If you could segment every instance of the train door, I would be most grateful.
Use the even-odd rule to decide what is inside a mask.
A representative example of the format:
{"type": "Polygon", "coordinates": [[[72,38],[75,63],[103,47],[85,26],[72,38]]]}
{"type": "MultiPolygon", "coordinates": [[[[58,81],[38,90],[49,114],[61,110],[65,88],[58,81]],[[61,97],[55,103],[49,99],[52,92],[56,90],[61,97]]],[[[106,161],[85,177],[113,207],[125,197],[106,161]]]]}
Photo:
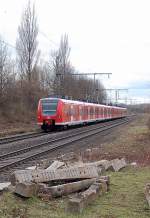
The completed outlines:
{"type": "Polygon", "coordinates": [[[105,108],[103,107],[102,117],[104,120],[105,114],[105,108]]]}
{"type": "Polygon", "coordinates": [[[78,105],[74,105],[74,113],[75,113],[74,117],[75,121],[78,121],[79,120],[78,111],[78,105]]]}
{"type": "Polygon", "coordinates": [[[111,108],[109,108],[109,118],[111,118],[111,108]]]}
{"type": "Polygon", "coordinates": [[[88,117],[87,115],[89,121],[90,119],[90,107],[88,107],[88,117]]]}
{"type": "Polygon", "coordinates": [[[79,118],[80,122],[82,119],[82,107],[83,106],[79,105],[79,118]]]}
{"type": "Polygon", "coordinates": [[[109,108],[106,108],[106,118],[109,118],[109,108]]]}
{"type": "Polygon", "coordinates": [[[103,117],[103,108],[102,106],[100,110],[101,112],[101,120],[103,117]]]}
{"type": "Polygon", "coordinates": [[[74,108],[72,104],[71,106],[71,122],[74,120],[73,113],[74,108]]]}
{"type": "Polygon", "coordinates": [[[88,120],[88,106],[85,106],[85,120],[88,120]]]}
{"type": "Polygon", "coordinates": [[[93,107],[93,119],[97,120],[96,119],[96,107],[93,107]]]}
{"type": "Polygon", "coordinates": [[[112,108],[110,108],[110,118],[112,118],[112,108]]]}
{"type": "Polygon", "coordinates": [[[96,117],[97,121],[98,119],[99,109],[100,108],[96,107],[96,113],[95,111],[96,117]]]}

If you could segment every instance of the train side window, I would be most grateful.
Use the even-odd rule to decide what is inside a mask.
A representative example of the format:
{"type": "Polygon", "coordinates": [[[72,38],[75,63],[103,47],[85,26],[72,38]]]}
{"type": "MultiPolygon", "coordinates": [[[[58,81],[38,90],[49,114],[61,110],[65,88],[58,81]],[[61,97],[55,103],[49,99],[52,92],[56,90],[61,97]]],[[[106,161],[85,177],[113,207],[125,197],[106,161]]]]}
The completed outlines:
{"type": "Polygon", "coordinates": [[[100,113],[102,117],[103,115],[103,108],[100,108],[100,113]]]}
{"type": "Polygon", "coordinates": [[[84,114],[84,109],[81,105],[80,110],[80,115],[83,116],[84,114]]]}
{"type": "Polygon", "coordinates": [[[90,111],[90,115],[93,115],[94,114],[94,110],[91,106],[90,111]]]}
{"type": "Polygon", "coordinates": [[[71,116],[71,107],[69,105],[68,112],[68,116],[71,116]]]}
{"type": "Polygon", "coordinates": [[[98,113],[99,111],[97,106],[95,109],[95,115],[98,116],[98,113]]]}
{"type": "Polygon", "coordinates": [[[86,107],[86,114],[88,117],[88,107],[86,107]]]}
{"type": "Polygon", "coordinates": [[[88,114],[88,108],[86,107],[84,107],[84,115],[87,116],[88,114]]]}
{"type": "Polygon", "coordinates": [[[74,105],[71,109],[71,115],[73,115],[74,117],[75,113],[75,108],[74,105]]]}
{"type": "Polygon", "coordinates": [[[105,107],[104,112],[105,116],[107,116],[107,109],[105,107]]]}
{"type": "Polygon", "coordinates": [[[64,114],[68,116],[69,112],[69,109],[67,104],[65,104],[64,107],[64,114]]]}

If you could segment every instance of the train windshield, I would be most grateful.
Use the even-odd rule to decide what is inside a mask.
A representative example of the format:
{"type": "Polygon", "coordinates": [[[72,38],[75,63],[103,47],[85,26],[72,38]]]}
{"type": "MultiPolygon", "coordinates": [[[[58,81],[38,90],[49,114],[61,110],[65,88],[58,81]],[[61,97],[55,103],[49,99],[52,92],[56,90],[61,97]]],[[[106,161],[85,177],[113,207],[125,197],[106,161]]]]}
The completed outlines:
{"type": "Polygon", "coordinates": [[[49,115],[47,116],[51,115],[55,115],[57,109],[58,99],[43,99],[41,100],[42,106],[43,115],[49,115]]]}

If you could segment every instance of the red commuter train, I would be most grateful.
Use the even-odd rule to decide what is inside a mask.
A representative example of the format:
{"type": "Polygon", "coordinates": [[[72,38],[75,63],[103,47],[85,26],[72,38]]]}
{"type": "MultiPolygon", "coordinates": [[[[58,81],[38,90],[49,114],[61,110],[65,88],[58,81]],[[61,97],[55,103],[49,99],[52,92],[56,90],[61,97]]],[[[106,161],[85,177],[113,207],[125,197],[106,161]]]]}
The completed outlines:
{"type": "Polygon", "coordinates": [[[118,118],[125,117],[128,109],[119,107],[102,105],[98,104],[84,102],[78,101],[69,100],[57,98],[44,98],[39,100],[38,109],[37,115],[38,125],[40,125],[43,130],[46,130],[51,129],[57,126],[60,127],[65,127],[73,125],[83,124],[87,124],[87,123],[118,118]]]}

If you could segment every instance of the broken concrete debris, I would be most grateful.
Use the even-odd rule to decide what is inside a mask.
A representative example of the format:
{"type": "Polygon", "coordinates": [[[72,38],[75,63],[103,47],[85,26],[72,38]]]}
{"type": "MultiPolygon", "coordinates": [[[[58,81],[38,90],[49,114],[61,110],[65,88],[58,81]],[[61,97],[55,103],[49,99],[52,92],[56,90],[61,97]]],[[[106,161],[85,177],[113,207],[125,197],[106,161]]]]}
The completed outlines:
{"type": "Polygon", "coordinates": [[[24,197],[28,197],[27,198],[37,195],[40,185],[39,185],[35,183],[18,183],[15,187],[15,191],[14,191],[15,193],[24,197]]]}
{"type": "Polygon", "coordinates": [[[38,167],[36,166],[31,166],[26,168],[28,170],[34,170],[38,167]]]}
{"type": "Polygon", "coordinates": [[[131,165],[129,166],[137,167],[137,162],[133,162],[129,164],[131,165]]]}
{"type": "Polygon", "coordinates": [[[43,188],[39,190],[39,194],[40,193],[43,191],[45,192],[43,193],[47,193],[51,196],[49,197],[58,197],[68,195],[72,193],[81,191],[86,189],[95,182],[96,182],[96,181],[95,177],[94,179],[87,179],[75,182],[68,183],[60,185],[48,187],[47,185],[47,187],[43,187],[43,188]]]}
{"type": "Polygon", "coordinates": [[[146,199],[148,203],[148,204],[150,208],[150,183],[147,183],[145,186],[144,190],[146,199]]]}
{"type": "Polygon", "coordinates": [[[13,172],[10,178],[11,184],[15,186],[14,192],[19,195],[23,197],[28,198],[33,196],[37,196],[44,200],[48,201],[53,199],[53,198],[65,196],[70,196],[67,205],[66,210],[67,212],[76,213],[80,213],[88,205],[99,196],[99,197],[105,193],[109,191],[110,181],[110,177],[101,175],[107,170],[118,171],[125,167],[127,164],[124,158],[120,159],[108,160],[95,160],[95,156],[97,159],[98,149],[87,149],[83,154],[77,155],[72,152],[71,155],[64,155],[54,160],[51,159],[47,160],[42,160],[42,163],[37,166],[29,167],[24,170],[18,170],[13,172]]]}
{"type": "Polygon", "coordinates": [[[50,166],[45,169],[48,170],[55,170],[60,168],[65,165],[65,163],[60,161],[55,160],[50,166]]]}
{"type": "Polygon", "coordinates": [[[113,170],[116,172],[127,166],[127,164],[124,158],[120,159],[116,159],[109,161],[111,162],[110,166],[112,169],[113,170]]]}
{"type": "Polygon", "coordinates": [[[18,183],[27,182],[32,182],[36,183],[41,182],[46,182],[58,180],[66,180],[81,179],[94,178],[98,177],[98,171],[96,167],[92,165],[91,166],[85,165],[86,166],[82,165],[84,166],[69,167],[66,169],[61,169],[50,171],[52,170],[18,170],[16,171],[12,174],[10,179],[12,184],[14,185],[18,183]]]}
{"type": "Polygon", "coordinates": [[[3,182],[5,183],[0,183],[0,191],[7,190],[8,188],[11,184],[10,182],[3,182]]]}
{"type": "Polygon", "coordinates": [[[101,189],[101,183],[97,182],[94,183],[85,191],[79,194],[78,195],[78,196],[70,198],[67,205],[66,210],[67,212],[72,213],[81,213],[85,207],[98,197],[99,194],[101,189]]]}
{"type": "Polygon", "coordinates": [[[85,179],[87,180],[83,180],[75,182],[66,183],[61,185],[53,186],[48,186],[47,184],[41,183],[19,183],[15,186],[15,190],[14,192],[19,195],[24,197],[28,197],[28,198],[36,195],[41,196],[41,194],[47,194],[47,197],[48,195],[50,199],[53,197],[58,197],[66,195],[86,189],[95,182],[96,182],[96,179],[85,179]]]}

